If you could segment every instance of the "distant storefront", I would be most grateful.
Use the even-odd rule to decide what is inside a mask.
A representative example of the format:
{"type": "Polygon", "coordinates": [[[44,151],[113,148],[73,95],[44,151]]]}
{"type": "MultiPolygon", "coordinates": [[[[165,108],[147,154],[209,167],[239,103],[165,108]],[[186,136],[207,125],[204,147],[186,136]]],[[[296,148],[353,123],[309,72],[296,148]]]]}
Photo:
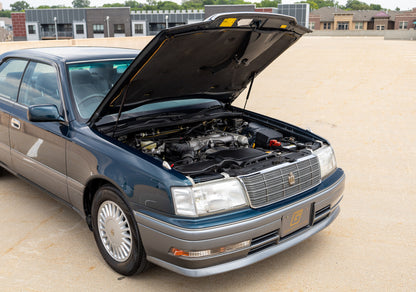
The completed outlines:
{"type": "Polygon", "coordinates": [[[348,11],[340,9],[336,7],[324,7],[311,12],[309,19],[309,25],[312,30],[347,30],[351,31],[372,30],[376,30],[380,31],[387,30],[405,30],[414,29],[416,26],[416,8],[414,8],[410,11],[389,11],[367,10],[352,10],[348,11]]]}

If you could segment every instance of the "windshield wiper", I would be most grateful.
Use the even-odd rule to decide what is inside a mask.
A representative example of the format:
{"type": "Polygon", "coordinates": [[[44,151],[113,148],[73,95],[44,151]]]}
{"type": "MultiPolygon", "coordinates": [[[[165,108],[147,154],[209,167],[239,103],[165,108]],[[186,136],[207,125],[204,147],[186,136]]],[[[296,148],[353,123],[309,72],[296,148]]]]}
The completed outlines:
{"type": "Polygon", "coordinates": [[[221,105],[214,105],[212,106],[211,106],[207,108],[205,108],[195,113],[191,114],[192,115],[204,114],[211,111],[219,109],[223,109],[223,106],[221,105]]]}
{"type": "Polygon", "coordinates": [[[152,119],[153,120],[151,121],[160,119],[167,120],[172,120],[170,121],[182,119],[187,114],[179,113],[181,114],[175,113],[154,113],[156,114],[152,114],[138,117],[134,120],[139,121],[152,119]]]}

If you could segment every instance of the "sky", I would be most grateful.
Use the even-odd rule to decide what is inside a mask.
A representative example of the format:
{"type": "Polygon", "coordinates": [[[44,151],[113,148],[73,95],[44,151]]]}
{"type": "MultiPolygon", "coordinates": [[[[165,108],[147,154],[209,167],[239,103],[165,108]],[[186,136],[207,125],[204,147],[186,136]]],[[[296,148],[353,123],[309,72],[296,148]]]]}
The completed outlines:
{"type": "MultiPolygon", "coordinates": [[[[379,4],[384,8],[394,10],[397,6],[402,10],[409,10],[416,7],[416,0],[397,0],[393,1],[389,0],[360,0],[361,2],[379,4]]],[[[92,6],[96,6],[98,7],[108,3],[124,3],[124,0],[90,0],[92,6]]],[[[37,7],[41,5],[51,5],[51,0],[24,0],[28,3],[33,7],[37,7]]],[[[3,9],[10,9],[10,4],[14,3],[18,0],[12,0],[4,1],[0,1],[3,5],[3,9]]],[[[72,6],[72,0],[62,0],[60,1],[54,1],[53,4],[62,4],[68,6],[72,6]]],[[[290,4],[296,2],[295,0],[282,0],[282,4],[290,4]]],[[[347,0],[338,0],[340,5],[345,5],[347,0]]],[[[179,3],[183,0],[170,0],[179,3]]],[[[135,1],[145,3],[145,0],[137,0],[135,1]]],[[[262,0],[253,0],[250,2],[259,2],[262,0]]],[[[302,0],[297,0],[298,1],[302,0]]]]}

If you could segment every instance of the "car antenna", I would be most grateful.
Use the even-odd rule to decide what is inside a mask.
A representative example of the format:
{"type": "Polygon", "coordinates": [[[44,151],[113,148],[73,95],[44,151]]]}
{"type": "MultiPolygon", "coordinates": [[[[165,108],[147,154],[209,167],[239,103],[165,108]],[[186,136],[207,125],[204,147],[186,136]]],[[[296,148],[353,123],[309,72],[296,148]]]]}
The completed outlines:
{"type": "Polygon", "coordinates": [[[255,71],[252,75],[249,88],[246,98],[244,106],[244,110],[245,110],[247,102],[249,98],[251,91],[255,76],[256,76],[256,75],[255,71]]]}
{"type": "Polygon", "coordinates": [[[117,117],[117,118],[113,131],[112,138],[114,138],[118,125],[120,117],[121,117],[121,113],[124,106],[125,101],[127,93],[130,83],[124,88],[124,90],[123,97],[121,102],[119,111],[117,117]]]}

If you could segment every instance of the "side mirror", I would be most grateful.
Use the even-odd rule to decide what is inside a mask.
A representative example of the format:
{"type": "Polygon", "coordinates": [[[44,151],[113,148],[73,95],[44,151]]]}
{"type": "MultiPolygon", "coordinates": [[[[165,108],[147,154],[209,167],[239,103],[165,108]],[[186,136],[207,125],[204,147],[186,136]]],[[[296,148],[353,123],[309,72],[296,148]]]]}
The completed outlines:
{"type": "Polygon", "coordinates": [[[28,120],[34,122],[52,122],[56,121],[61,122],[65,121],[63,117],[60,114],[56,105],[33,105],[28,108],[27,117],[28,115],[28,120]]]}

